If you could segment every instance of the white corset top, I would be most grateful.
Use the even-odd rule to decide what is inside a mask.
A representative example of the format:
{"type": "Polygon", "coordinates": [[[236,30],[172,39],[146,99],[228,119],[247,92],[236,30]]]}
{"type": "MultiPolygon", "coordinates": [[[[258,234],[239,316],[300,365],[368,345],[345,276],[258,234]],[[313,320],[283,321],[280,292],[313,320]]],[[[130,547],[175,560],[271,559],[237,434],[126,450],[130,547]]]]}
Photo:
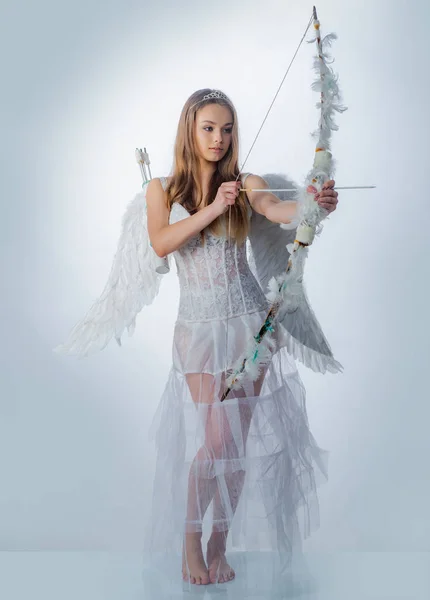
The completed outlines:
{"type": "MultiPolygon", "coordinates": [[[[173,253],[177,267],[180,286],[180,297],[178,319],[189,321],[207,321],[233,317],[267,309],[268,304],[263,291],[249,268],[246,252],[246,242],[238,246],[234,240],[229,241],[224,237],[215,236],[206,228],[204,242],[198,234],[173,253]]],[[[187,210],[180,204],[174,202],[170,215],[170,223],[174,223],[190,216],[187,210]]]]}

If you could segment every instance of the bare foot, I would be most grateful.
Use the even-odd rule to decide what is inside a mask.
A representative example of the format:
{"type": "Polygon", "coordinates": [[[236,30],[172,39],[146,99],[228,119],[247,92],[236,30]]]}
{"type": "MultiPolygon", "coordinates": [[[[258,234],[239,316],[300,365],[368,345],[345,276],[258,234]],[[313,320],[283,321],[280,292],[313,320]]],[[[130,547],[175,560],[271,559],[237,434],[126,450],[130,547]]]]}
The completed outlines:
{"type": "Polygon", "coordinates": [[[230,581],[235,578],[235,573],[232,567],[228,563],[225,556],[225,545],[226,537],[225,532],[217,533],[213,532],[208,542],[207,549],[207,561],[209,572],[210,583],[222,583],[230,581]]]}
{"type": "Polygon", "coordinates": [[[193,584],[200,585],[206,585],[210,583],[208,570],[203,555],[201,541],[201,533],[194,533],[192,534],[186,534],[185,547],[182,554],[182,571],[184,581],[188,581],[193,584]]]}

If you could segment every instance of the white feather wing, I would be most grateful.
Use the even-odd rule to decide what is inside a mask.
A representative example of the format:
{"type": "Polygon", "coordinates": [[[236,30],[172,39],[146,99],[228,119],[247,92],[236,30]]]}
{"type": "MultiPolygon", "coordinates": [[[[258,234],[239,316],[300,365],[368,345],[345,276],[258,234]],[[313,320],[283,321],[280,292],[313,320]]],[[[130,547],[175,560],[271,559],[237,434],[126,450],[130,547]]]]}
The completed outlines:
{"type": "MultiPolygon", "coordinates": [[[[334,357],[328,342],[312,309],[302,281],[298,296],[298,306],[294,311],[284,313],[280,318],[283,326],[289,334],[288,345],[288,350],[295,358],[314,371],[323,373],[327,371],[334,372],[341,371],[343,367],[334,357]]],[[[283,229],[277,224],[271,222],[263,216],[253,211],[249,236],[250,248],[250,264],[265,293],[268,293],[268,284],[271,279],[285,272],[290,254],[287,249],[287,245],[294,242],[297,225],[292,229],[283,229]]],[[[297,188],[296,184],[284,175],[276,174],[267,174],[262,176],[271,189],[284,188],[297,188]]],[[[294,193],[280,192],[274,192],[276,196],[283,200],[294,197],[294,193]]]]}
{"type": "Polygon", "coordinates": [[[156,272],[157,256],[150,245],[147,228],[146,205],[146,185],[128,205],[122,219],[120,236],[110,272],[104,290],[85,315],[71,330],[65,343],[53,348],[56,353],[76,355],[84,357],[103,349],[113,337],[121,346],[121,337],[126,328],[131,336],[135,330],[136,317],[143,307],[152,303],[158,293],[162,275],[156,272]]]}

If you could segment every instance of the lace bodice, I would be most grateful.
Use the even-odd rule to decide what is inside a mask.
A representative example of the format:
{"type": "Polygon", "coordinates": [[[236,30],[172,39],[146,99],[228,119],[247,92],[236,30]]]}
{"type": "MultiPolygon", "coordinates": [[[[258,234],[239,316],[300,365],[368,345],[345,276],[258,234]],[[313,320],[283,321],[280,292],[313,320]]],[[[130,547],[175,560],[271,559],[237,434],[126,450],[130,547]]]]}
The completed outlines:
{"type": "MultiPolygon", "coordinates": [[[[246,241],[239,246],[233,239],[230,243],[226,237],[213,235],[209,230],[205,230],[205,242],[200,235],[193,237],[173,254],[177,267],[180,286],[180,298],[178,319],[190,321],[202,321],[217,320],[263,310],[267,308],[267,302],[263,291],[249,268],[246,252],[246,241]]],[[[170,215],[170,224],[191,216],[182,205],[174,203],[170,215]]]]}

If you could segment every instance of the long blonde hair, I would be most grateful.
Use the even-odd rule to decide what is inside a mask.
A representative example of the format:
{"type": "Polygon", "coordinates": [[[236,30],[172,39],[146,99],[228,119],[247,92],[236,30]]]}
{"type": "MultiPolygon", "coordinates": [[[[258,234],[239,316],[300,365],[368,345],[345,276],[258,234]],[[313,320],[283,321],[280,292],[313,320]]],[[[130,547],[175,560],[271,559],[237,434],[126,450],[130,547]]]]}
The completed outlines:
{"type": "MultiPolygon", "coordinates": [[[[212,98],[201,101],[203,97],[214,91],[210,89],[202,89],[193,93],[186,102],[182,110],[178,126],[174,149],[174,163],[170,179],[166,189],[169,210],[174,202],[179,202],[192,214],[197,210],[197,206],[205,206],[211,204],[215,198],[218,188],[223,182],[235,180],[239,173],[238,158],[238,123],[236,111],[231,101],[221,98],[212,98]],[[203,198],[203,192],[201,184],[201,177],[200,162],[197,155],[194,128],[197,111],[204,106],[213,103],[223,105],[229,108],[233,116],[232,136],[229,148],[224,157],[217,162],[217,166],[210,180],[207,196],[203,198]]],[[[239,244],[246,239],[249,227],[247,200],[244,191],[240,193],[231,209],[230,234],[239,244]]],[[[227,233],[227,221],[228,211],[210,223],[208,229],[216,235],[222,235],[227,233]]]]}

